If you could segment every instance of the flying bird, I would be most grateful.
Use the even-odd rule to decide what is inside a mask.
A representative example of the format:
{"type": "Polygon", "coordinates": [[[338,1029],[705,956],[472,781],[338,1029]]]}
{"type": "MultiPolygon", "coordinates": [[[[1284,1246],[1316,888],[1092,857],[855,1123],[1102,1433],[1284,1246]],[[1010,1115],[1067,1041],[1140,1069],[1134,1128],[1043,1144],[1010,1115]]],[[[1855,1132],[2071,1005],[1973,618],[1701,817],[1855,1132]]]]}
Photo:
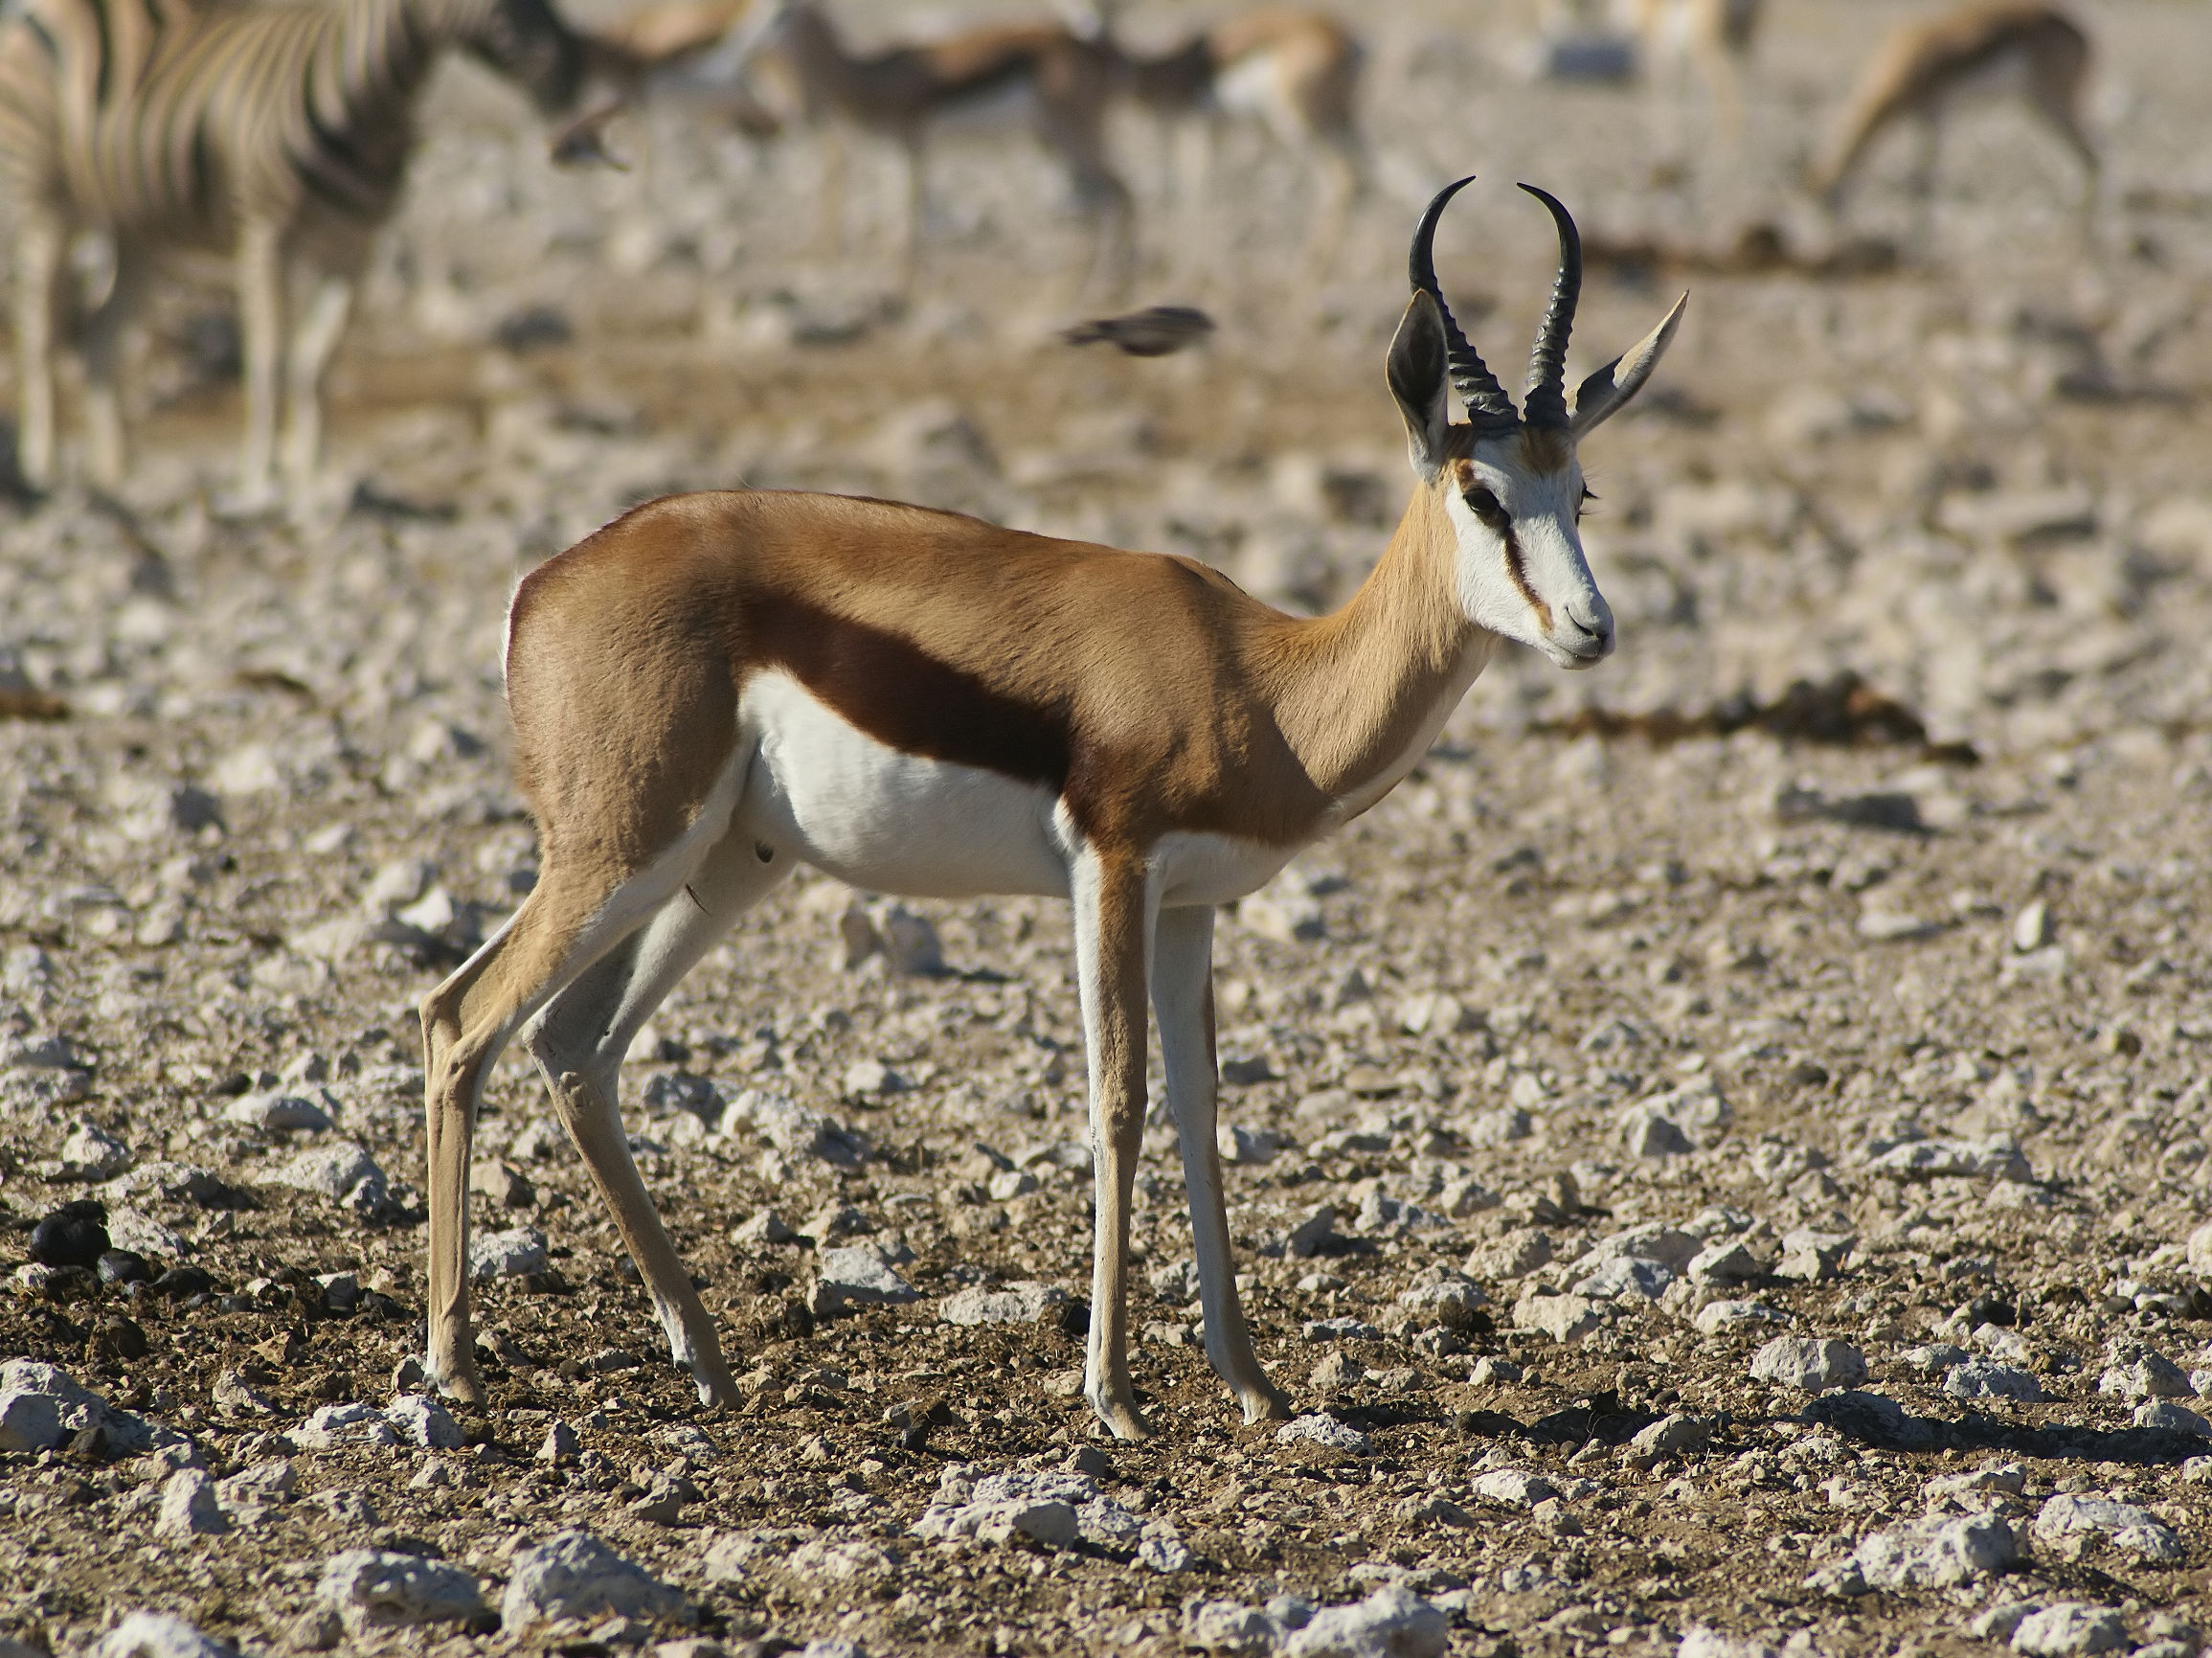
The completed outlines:
{"type": "Polygon", "coordinates": [[[606,166],[620,171],[627,171],[630,164],[607,148],[605,142],[606,129],[615,117],[625,112],[628,104],[618,102],[582,116],[555,135],[549,148],[549,157],[553,164],[564,167],[606,166]]]}
{"type": "Polygon", "coordinates": [[[1215,330],[1215,323],[1206,312],[1190,306],[1154,306],[1119,316],[1089,320],[1062,330],[1062,341],[1076,346],[1105,342],[1135,357],[1160,357],[1180,352],[1215,330]]]}

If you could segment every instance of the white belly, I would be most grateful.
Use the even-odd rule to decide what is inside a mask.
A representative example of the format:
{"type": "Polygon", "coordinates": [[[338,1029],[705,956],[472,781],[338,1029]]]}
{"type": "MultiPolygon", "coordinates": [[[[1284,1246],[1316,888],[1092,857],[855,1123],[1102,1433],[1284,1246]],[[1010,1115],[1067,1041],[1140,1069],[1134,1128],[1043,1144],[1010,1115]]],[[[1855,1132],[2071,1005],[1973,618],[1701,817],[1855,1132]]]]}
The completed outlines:
{"type": "Polygon", "coordinates": [[[1264,120],[1278,126],[1287,113],[1282,79],[1273,53],[1254,52],[1231,66],[1216,78],[1212,90],[1217,106],[1228,114],[1264,120]]]}
{"type": "Polygon", "coordinates": [[[847,722],[785,673],[755,674],[739,701],[739,722],[758,747],[739,815],[751,833],[859,888],[906,896],[958,897],[992,894],[1067,895],[1069,852],[1056,826],[1053,791],[981,768],[909,756],[883,744],[847,722]]]}
{"type": "Polygon", "coordinates": [[[1228,903],[1253,893],[1275,877],[1302,846],[1277,847],[1211,833],[1176,831],[1163,836],[1152,852],[1153,879],[1162,908],[1228,903]]]}

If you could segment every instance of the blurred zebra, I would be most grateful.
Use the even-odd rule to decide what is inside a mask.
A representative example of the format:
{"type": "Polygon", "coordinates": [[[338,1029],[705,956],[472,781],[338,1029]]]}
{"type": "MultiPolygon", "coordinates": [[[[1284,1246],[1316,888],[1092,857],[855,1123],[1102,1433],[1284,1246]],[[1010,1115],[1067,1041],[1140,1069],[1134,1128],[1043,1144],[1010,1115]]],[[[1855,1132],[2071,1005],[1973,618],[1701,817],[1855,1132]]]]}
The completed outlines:
{"type": "Polygon", "coordinates": [[[414,144],[413,106],[444,47],[458,44],[521,83],[548,112],[573,101],[585,69],[586,46],[542,0],[27,0],[0,29],[0,183],[14,199],[20,470],[35,488],[52,484],[56,456],[53,359],[58,288],[73,241],[97,233],[113,247],[113,282],[85,323],[87,474],[96,487],[114,487],[124,473],[124,445],[115,378],[120,335],[159,253],[198,248],[234,256],[241,316],[246,414],[238,506],[256,510],[275,503],[279,394],[286,406],[282,472],[297,504],[314,475],[320,438],[319,385],[377,230],[395,205],[414,144]]]}

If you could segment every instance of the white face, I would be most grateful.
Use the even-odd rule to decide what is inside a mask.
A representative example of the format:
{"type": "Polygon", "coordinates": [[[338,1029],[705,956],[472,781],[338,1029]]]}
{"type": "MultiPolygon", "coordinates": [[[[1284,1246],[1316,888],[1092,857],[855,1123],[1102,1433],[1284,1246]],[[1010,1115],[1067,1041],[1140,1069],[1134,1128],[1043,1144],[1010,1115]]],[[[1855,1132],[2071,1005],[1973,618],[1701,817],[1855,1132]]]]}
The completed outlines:
{"type": "Polygon", "coordinates": [[[1546,434],[1477,440],[1472,457],[1446,462],[1437,480],[1458,545],[1458,592],[1465,613],[1477,625],[1537,649],[1562,669],[1587,670],[1613,652],[1615,641],[1614,618],[1588,567],[1577,526],[1586,493],[1581,468],[1564,433],[1554,444],[1546,434]],[[1561,461],[1540,471],[1530,465],[1532,456],[1561,461]]]}

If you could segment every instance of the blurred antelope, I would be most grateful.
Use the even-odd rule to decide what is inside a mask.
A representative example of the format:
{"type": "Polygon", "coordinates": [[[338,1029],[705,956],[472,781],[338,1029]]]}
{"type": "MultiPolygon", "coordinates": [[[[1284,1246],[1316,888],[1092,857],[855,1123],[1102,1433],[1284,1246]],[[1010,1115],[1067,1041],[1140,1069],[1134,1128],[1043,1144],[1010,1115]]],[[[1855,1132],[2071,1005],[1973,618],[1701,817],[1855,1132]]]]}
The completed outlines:
{"type": "Polygon", "coordinates": [[[1732,144],[1740,135],[1743,124],[1742,79],[1760,20],[1763,0],[1633,0],[1633,24],[1642,47],[1647,75],[1657,81],[1659,65],[1693,68],[1712,99],[1723,135],[1732,144]]]}
{"type": "Polygon", "coordinates": [[[1210,187],[1217,126],[1231,119],[1256,122],[1294,153],[1317,165],[1328,180],[1312,218],[1307,256],[1309,264],[1319,263],[1341,240],[1347,215],[1366,182],[1366,148],[1356,120],[1356,99],[1365,55],[1358,39],[1333,19],[1317,11],[1265,7],[1219,22],[1162,52],[1148,55],[1123,46],[1115,34],[1123,0],[1092,0],[1086,32],[1113,55],[1118,91],[1176,131],[1176,197],[1185,221],[1178,245],[1199,246],[1210,187]]]}
{"type": "Polygon", "coordinates": [[[2088,175],[2084,209],[2094,205],[2099,157],[2082,124],[2081,100],[2090,59],[2090,45],[2080,28],[2062,12],[2042,4],[1975,5],[1928,22],[1903,25],[1890,34],[1862,76],[1825,154],[1813,168],[1809,181],[1832,210],[1839,210],[1874,141],[1893,125],[1909,121],[1918,129],[1920,148],[1911,187],[1920,203],[1924,237],[1943,123],[1957,99],[2014,95],[2045,123],[2080,160],[2088,175]]]}
{"type": "Polygon", "coordinates": [[[1208,1359],[1252,1422],[1289,1413],[1254,1352],[1238,1295],[1218,1155],[1211,950],[1216,907],[1267,883],[1298,852],[1370,808],[1410,773],[1500,646],[1518,640],[1564,670],[1591,669],[1614,649],[1614,624],[1578,538],[1585,488],[1577,446],[1645,383],[1680,323],[1680,302],[1639,345],[1587,376],[1569,405],[1564,365],[1583,272],[1574,222],[1550,195],[1561,261],[1519,409],[1454,321],[1436,284],[1431,243],[1455,184],[1429,204],[1409,252],[1411,295],[1386,359],[1415,480],[1400,526],[1357,594],[1332,616],[1300,619],[1271,609],[1201,562],[1017,533],[951,512],[815,493],[746,490],[668,497],[631,511],[525,577],[509,606],[505,670],[518,776],[539,824],[543,874],[508,923],[422,1002],[430,1191],[427,1374],[453,1397],[485,1400],[470,1328],[467,1174],[485,1079],[511,1039],[530,1052],[705,1405],[734,1406],[740,1397],[717,1331],[634,1163],[619,1108],[619,1070],[639,1029],[725,932],[801,865],[875,891],[945,897],[1028,893],[1070,899],[1090,1088],[1095,1231],[1085,1396],[1114,1435],[1144,1436],[1127,1355],[1133,1189],[1146,1111],[1148,1002],[1182,1153],[1208,1359]]]}
{"type": "Polygon", "coordinates": [[[898,144],[906,167],[903,270],[909,283],[916,270],[926,211],[926,151],[932,129],[956,122],[991,123],[1011,113],[1025,113],[1037,139],[1064,164],[1079,206],[1098,224],[1092,269],[1118,281],[1127,264],[1130,195],[1109,158],[1103,124],[1112,81],[1110,60],[1098,47],[1054,23],[984,27],[932,41],[861,53],[851,50],[819,0],[669,0],[644,9],[596,38],[648,91],[662,70],[687,72],[693,83],[716,77],[734,83],[756,58],[766,57],[785,69],[802,117],[822,130],[827,150],[820,208],[824,235],[842,240],[848,126],[885,135],[898,144]]]}
{"type": "Polygon", "coordinates": [[[375,233],[395,204],[414,145],[413,107],[446,48],[460,45],[521,82],[549,112],[575,96],[586,51],[543,0],[277,0],[245,6],[217,0],[30,0],[0,31],[0,176],[14,198],[20,466],[28,482],[45,488],[56,474],[54,348],[57,295],[73,240],[97,233],[113,246],[114,279],[85,329],[87,476],[102,488],[120,484],[126,462],[116,374],[121,339],[156,256],[183,249],[214,250],[236,258],[244,361],[245,425],[237,508],[255,511],[275,503],[279,405],[286,405],[282,466],[295,505],[302,504],[319,455],[321,375],[340,335],[375,233]]]}

